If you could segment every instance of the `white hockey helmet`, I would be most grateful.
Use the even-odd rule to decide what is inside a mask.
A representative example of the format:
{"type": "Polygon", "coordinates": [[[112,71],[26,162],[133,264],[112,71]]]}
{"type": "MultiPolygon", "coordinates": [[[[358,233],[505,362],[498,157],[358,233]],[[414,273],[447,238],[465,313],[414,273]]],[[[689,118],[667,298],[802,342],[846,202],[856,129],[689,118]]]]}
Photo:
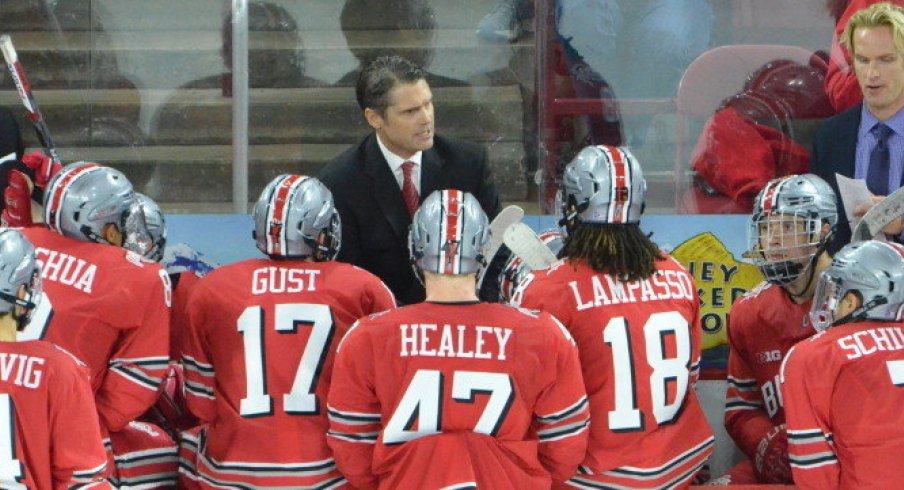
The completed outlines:
{"type": "Polygon", "coordinates": [[[304,258],[311,257],[317,261],[332,260],[338,252],[341,245],[341,224],[339,214],[335,208],[331,191],[316,178],[302,175],[283,174],[271,181],[263,190],[254,208],[253,214],[255,225],[253,236],[259,250],[271,257],[294,258],[304,258]]]}
{"type": "Polygon", "coordinates": [[[142,255],[151,246],[151,240],[141,207],[130,182],[120,171],[99,164],[87,162],[78,162],[66,166],[50,180],[44,195],[44,220],[49,228],[65,236],[78,240],[112,244],[105,239],[104,230],[109,223],[115,225],[124,238],[121,246],[142,255]]]}
{"type": "Polygon", "coordinates": [[[834,256],[831,265],[821,273],[816,288],[810,314],[812,324],[819,331],[844,323],[868,320],[883,321],[901,321],[904,316],[904,246],[896,243],[873,241],[865,241],[846,245],[834,256]],[[861,303],[860,307],[842,318],[836,317],[837,306],[848,292],[852,292],[860,297],[861,303]]]}
{"type": "Polygon", "coordinates": [[[482,254],[489,237],[489,229],[488,218],[475,197],[469,193],[453,189],[432,192],[424,201],[413,216],[409,234],[409,250],[416,274],[418,270],[450,275],[476,273],[486,263],[482,254]]]}
{"type": "Polygon", "coordinates": [[[640,164],[627,148],[600,145],[584,147],[565,168],[562,179],[562,187],[563,223],[635,224],[639,222],[644,208],[646,185],[640,164]]]}
{"type": "Polygon", "coordinates": [[[143,211],[145,221],[151,240],[151,247],[144,253],[144,257],[155,262],[160,262],[163,258],[166,244],[167,232],[164,214],[159,206],[154,200],[142,193],[136,193],[136,197],[143,211]]]}
{"type": "Polygon", "coordinates": [[[20,330],[26,325],[38,303],[42,293],[39,264],[36,259],[34,246],[25,236],[18,231],[10,228],[1,228],[0,233],[0,313],[6,314],[12,312],[20,330]],[[20,297],[20,290],[24,285],[25,291],[24,296],[20,297]],[[15,308],[20,307],[24,312],[20,315],[15,308]]]}
{"type": "Polygon", "coordinates": [[[835,194],[831,186],[818,176],[811,174],[785,176],[772,180],[757,194],[748,227],[748,237],[749,251],[745,255],[761,270],[767,281],[779,285],[792,283],[810,266],[829,243],[832,232],[822,235],[823,224],[827,224],[834,228],[838,220],[835,194]]]}

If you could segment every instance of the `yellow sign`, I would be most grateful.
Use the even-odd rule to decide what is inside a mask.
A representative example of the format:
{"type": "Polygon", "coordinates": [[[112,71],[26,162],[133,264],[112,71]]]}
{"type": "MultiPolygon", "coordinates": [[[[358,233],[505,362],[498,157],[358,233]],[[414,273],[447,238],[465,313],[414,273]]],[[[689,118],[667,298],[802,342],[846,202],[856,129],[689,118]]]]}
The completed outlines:
{"type": "Polygon", "coordinates": [[[737,260],[721,241],[714,234],[706,232],[695,236],[684,242],[670,253],[691,272],[696,282],[701,303],[702,349],[708,349],[727,343],[725,326],[732,303],[747,291],[764,280],[757,267],[737,260]]]}

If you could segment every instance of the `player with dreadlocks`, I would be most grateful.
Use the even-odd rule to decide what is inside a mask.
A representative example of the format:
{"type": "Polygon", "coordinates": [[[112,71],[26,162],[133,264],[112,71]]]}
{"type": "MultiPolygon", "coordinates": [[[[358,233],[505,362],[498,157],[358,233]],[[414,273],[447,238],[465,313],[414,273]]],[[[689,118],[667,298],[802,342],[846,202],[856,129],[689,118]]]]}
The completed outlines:
{"type": "Polygon", "coordinates": [[[701,331],[699,327],[699,302],[692,277],[677,261],[661,251],[639,227],[647,187],[639,162],[626,148],[593,145],[582,150],[566,168],[563,175],[563,224],[569,232],[561,254],[564,258],[546,271],[537,271],[524,282],[521,305],[550,312],[565,324],[578,345],[592,419],[588,449],[581,466],[566,484],[580,488],[670,488],[689,484],[711,452],[714,440],[693,389],[699,370],[701,331]]]}

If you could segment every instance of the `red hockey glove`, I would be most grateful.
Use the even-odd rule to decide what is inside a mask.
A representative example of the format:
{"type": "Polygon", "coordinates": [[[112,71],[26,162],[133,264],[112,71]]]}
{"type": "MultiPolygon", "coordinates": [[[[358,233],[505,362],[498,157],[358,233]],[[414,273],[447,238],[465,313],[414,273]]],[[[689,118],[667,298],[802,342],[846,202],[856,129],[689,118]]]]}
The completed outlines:
{"type": "Polygon", "coordinates": [[[33,190],[39,191],[38,197],[42,196],[43,190],[54,175],[60,171],[62,167],[60,163],[54,162],[47,156],[39,152],[32,152],[22,156],[21,165],[17,162],[14,167],[8,170],[7,181],[7,187],[3,190],[4,208],[0,219],[4,225],[15,227],[25,227],[33,225],[31,214],[32,205],[31,200],[33,190]]]}
{"type": "Polygon", "coordinates": [[[42,189],[47,185],[52,177],[62,169],[62,165],[58,162],[54,162],[47,156],[40,152],[32,152],[25,154],[22,158],[22,162],[34,175],[33,180],[34,184],[37,188],[42,189]]]}
{"type": "Polygon", "coordinates": [[[7,187],[3,190],[4,208],[0,216],[0,220],[4,226],[13,227],[27,227],[33,225],[31,210],[31,186],[30,181],[25,174],[17,170],[10,170],[7,179],[7,187]]]}
{"type": "Polygon", "coordinates": [[[786,426],[782,424],[773,428],[759,443],[754,464],[755,473],[760,483],[793,483],[788,453],[786,426]]]}

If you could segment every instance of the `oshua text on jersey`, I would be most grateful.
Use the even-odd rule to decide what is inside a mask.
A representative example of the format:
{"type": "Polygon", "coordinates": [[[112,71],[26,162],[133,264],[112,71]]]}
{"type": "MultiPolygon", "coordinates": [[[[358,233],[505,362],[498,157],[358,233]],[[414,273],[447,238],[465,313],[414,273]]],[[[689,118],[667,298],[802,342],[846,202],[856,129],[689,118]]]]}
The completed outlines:
{"type": "Polygon", "coordinates": [[[512,333],[512,329],[489,326],[453,325],[447,324],[399,324],[401,342],[400,357],[418,356],[427,357],[447,357],[506,360],[506,347],[512,333]]]}
{"type": "Polygon", "coordinates": [[[42,280],[48,280],[72,287],[86,293],[91,293],[97,270],[97,265],[64,253],[36,246],[35,252],[36,260],[40,263],[42,280]]]}
{"type": "Polygon", "coordinates": [[[689,275],[685,272],[672,270],[665,270],[654,273],[650,278],[628,282],[622,282],[612,276],[605,274],[595,274],[586,279],[579,281],[572,281],[568,283],[574,296],[578,311],[594,307],[609,305],[673,299],[694,299],[695,289],[689,275]]]}

